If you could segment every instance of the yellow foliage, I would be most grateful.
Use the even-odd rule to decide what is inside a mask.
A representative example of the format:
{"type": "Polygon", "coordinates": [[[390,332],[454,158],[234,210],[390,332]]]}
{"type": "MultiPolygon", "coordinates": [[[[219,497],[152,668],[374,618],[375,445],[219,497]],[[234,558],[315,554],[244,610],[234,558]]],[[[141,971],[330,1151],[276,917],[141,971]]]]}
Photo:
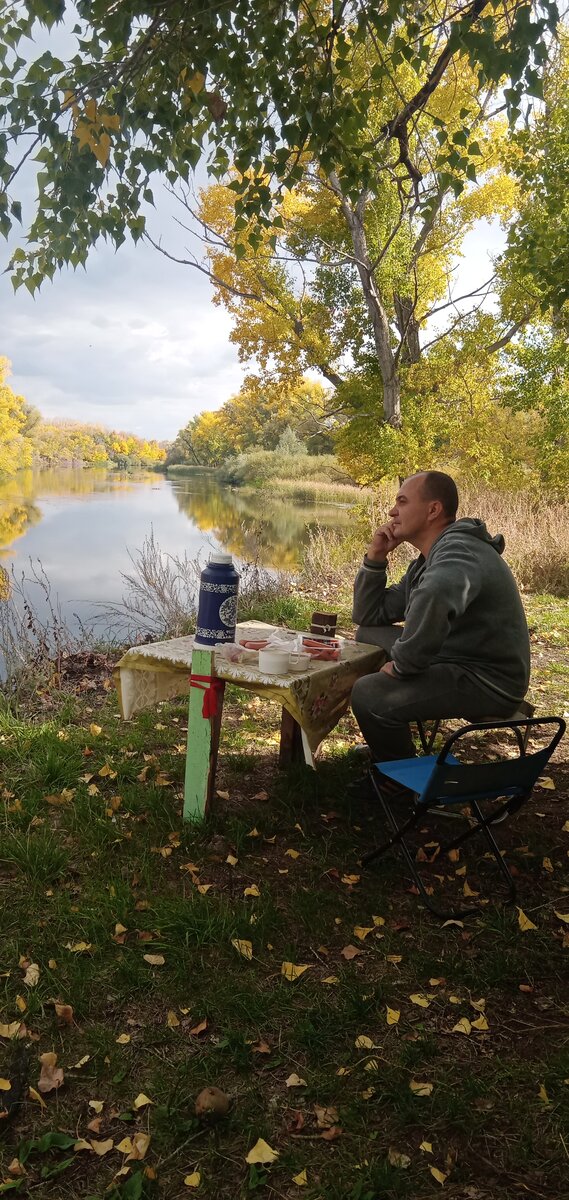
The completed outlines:
{"type": "Polygon", "coordinates": [[[25,428],[27,416],[26,404],[24,398],[16,395],[6,382],[10,368],[9,360],[0,356],[0,476],[13,474],[22,467],[30,465],[32,457],[32,448],[30,439],[25,437],[25,428]]]}

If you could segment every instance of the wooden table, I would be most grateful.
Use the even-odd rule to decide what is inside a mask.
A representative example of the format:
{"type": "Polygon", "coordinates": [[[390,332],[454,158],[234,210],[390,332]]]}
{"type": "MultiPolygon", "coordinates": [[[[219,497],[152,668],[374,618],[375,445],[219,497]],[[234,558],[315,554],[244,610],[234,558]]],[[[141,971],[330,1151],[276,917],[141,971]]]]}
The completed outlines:
{"type": "MultiPolygon", "coordinates": [[[[229,682],[281,704],[282,712],[279,762],[282,766],[302,756],[311,768],[320,744],[335,726],[348,707],[352,688],[357,679],[376,670],[386,660],[385,652],[379,647],[342,639],[342,659],[337,662],[312,662],[306,672],[275,676],[260,672],[256,666],[228,661],[213,650],[193,646],[193,638],[188,637],[131,648],[120,661],[115,672],[122,717],[128,720],[139,711],[178,695],[189,693],[189,711],[183,819],[197,822],[205,816],[214,788],[225,684],[229,682]]],[[[257,621],[238,625],[236,638],[266,636],[276,628],[257,621]]]]}

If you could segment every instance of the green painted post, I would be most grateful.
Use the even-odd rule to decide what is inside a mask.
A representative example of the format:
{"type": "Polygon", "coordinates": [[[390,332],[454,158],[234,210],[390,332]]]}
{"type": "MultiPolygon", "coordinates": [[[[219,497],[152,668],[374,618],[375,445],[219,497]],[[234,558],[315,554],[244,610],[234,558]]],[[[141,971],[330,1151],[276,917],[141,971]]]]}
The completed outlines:
{"type": "MultiPolygon", "coordinates": [[[[204,691],[202,687],[190,687],[189,700],[187,745],[183,816],[184,821],[200,823],[206,815],[214,786],[225,683],[220,680],[216,688],[217,708],[216,716],[203,717],[204,691]]],[[[209,677],[213,674],[214,650],[195,648],[192,655],[192,675],[209,677]]]]}

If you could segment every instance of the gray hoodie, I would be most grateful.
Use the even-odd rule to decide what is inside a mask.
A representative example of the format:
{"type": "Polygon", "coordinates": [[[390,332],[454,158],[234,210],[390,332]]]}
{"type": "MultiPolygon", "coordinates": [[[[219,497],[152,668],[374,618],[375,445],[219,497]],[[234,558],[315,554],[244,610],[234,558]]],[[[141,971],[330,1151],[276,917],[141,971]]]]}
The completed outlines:
{"type": "Polygon", "coordinates": [[[411,563],[400,582],[387,587],[387,564],[365,559],[355,579],[353,621],[362,626],[390,625],[404,620],[404,628],[392,648],[391,655],[397,673],[407,677],[420,673],[435,662],[454,663],[493,690],[517,703],[524,697],[529,683],[530,653],[528,629],[519,593],[510,569],[501,557],[504,547],[503,535],[490,536],[483,520],[464,518],[449,525],[434,542],[426,559],[421,555],[411,563]]]}

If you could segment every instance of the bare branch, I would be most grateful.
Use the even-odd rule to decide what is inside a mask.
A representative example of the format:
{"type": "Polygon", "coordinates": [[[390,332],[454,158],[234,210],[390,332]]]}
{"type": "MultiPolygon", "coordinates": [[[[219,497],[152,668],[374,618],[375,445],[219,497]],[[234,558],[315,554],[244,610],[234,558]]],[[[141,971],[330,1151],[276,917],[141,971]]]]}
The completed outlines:
{"type": "Polygon", "coordinates": [[[526,325],[536,311],[537,305],[534,305],[498,339],[486,347],[486,352],[492,354],[505,347],[515,335],[521,329],[526,325]]]}

